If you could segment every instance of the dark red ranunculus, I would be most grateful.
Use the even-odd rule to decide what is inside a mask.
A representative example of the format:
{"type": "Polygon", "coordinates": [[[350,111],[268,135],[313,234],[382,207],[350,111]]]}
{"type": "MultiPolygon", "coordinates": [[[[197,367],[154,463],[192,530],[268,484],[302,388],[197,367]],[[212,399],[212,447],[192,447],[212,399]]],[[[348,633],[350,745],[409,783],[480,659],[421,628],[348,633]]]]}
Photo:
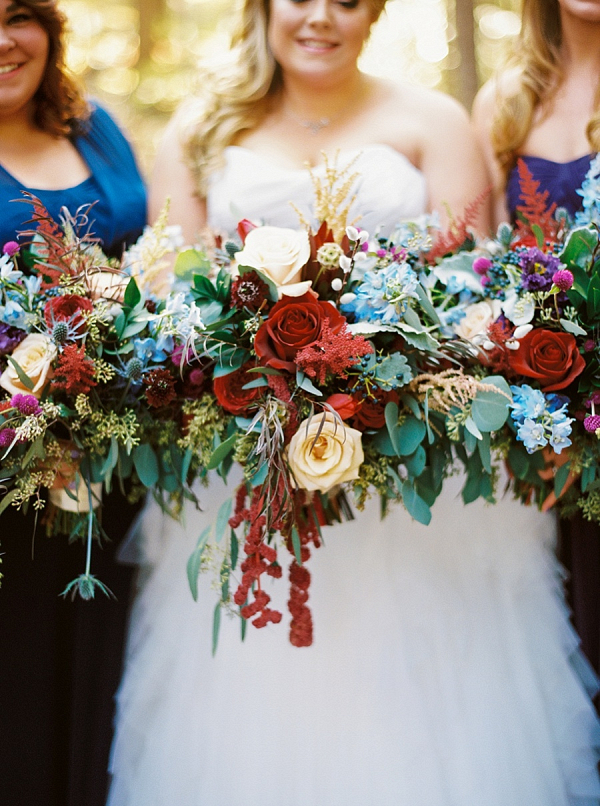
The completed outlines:
{"type": "Polygon", "coordinates": [[[235,415],[244,415],[253,402],[261,396],[264,390],[260,387],[256,388],[244,389],[244,385],[258,378],[256,374],[247,372],[253,365],[249,363],[231,373],[213,379],[213,390],[219,404],[227,411],[235,415]]]}
{"type": "Polygon", "coordinates": [[[366,396],[359,400],[359,405],[356,412],[352,418],[352,426],[360,431],[381,429],[385,424],[385,408],[387,403],[391,401],[397,403],[399,400],[398,395],[394,390],[387,392],[378,391],[376,399],[366,396]]]}
{"type": "Polygon", "coordinates": [[[536,327],[521,339],[519,349],[508,354],[508,361],[512,370],[524,376],[537,379],[544,391],[555,391],[566,387],[585,369],[585,361],[579,352],[574,335],[536,327]]]}
{"type": "Polygon", "coordinates": [[[340,332],[346,324],[346,320],[331,303],[319,300],[313,292],[309,291],[301,296],[295,297],[284,296],[273,307],[268,318],[260,327],[255,338],[255,351],[262,364],[295,373],[294,359],[298,351],[313,344],[319,340],[324,320],[328,322],[334,334],[340,332]]]}
{"type": "Polygon", "coordinates": [[[67,321],[71,323],[73,327],[79,331],[83,330],[83,321],[82,312],[91,312],[93,309],[93,304],[90,299],[77,295],[65,295],[50,298],[44,307],[44,316],[47,326],[51,329],[57,321],[67,321]]]}

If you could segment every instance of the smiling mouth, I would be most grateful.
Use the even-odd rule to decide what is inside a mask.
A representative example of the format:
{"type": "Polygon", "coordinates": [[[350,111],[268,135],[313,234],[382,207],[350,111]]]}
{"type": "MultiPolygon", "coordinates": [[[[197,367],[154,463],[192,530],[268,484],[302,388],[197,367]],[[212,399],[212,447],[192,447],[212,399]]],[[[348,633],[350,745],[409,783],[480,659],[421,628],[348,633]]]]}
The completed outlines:
{"type": "Polygon", "coordinates": [[[21,65],[17,63],[10,63],[12,64],[0,65],[0,75],[2,74],[6,74],[10,72],[12,72],[19,68],[21,65]]]}
{"type": "Polygon", "coordinates": [[[333,48],[337,47],[336,43],[321,40],[311,39],[302,39],[298,41],[301,45],[315,50],[320,50],[324,51],[333,49],[333,48]]]}

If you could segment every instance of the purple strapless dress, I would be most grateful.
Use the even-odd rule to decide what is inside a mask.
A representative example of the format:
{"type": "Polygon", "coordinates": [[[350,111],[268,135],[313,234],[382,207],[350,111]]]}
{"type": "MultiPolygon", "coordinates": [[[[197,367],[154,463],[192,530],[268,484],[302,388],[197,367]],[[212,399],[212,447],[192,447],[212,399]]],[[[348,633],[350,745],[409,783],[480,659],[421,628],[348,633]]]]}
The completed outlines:
{"type": "MultiPolygon", "coordinates": [[[[565,163],[556,162],[539,157],[525,156],[521,157],[531,172],[535,180],[540,182],[540,191],[548,191],[548,204],[556,203],[558,207],[564,207],[572,216],[581,208],[582,198],[576,193],[582,184],[590,165],[593,156],[589,154],[565,163]]],[[[506,197],[508,210],[512,220],[514,220],[516,209],[520,202],[520,188],[518,171],[516,165],[509,174],[506,189],[506,197]]]]}
{"type": "MultiPolygon", "coordinates": [[[[577,515],[572,520],[560,520],[558,557],[568,572],[567,595],[572,612],[574,625],[581,638],[582,649],[596,670],[600,675],[600,585],[600,526],[577,515]]],[[[526,156],[522,157],[535,179],[540,182],[540,191],[548,190],[548,204],[556,203],[558,207],[564,207],[572,216],[582,207],[582,197],[576,193],[583,183],[593,155],[586,155],[570,162],[560,163],[538,157],[526,156]]],[[[518,171],[516,166],[509,175],[506,190],[507,206],[512,221],[515,217],[516,208],[520,201],[520,191],[518,171]]]]}

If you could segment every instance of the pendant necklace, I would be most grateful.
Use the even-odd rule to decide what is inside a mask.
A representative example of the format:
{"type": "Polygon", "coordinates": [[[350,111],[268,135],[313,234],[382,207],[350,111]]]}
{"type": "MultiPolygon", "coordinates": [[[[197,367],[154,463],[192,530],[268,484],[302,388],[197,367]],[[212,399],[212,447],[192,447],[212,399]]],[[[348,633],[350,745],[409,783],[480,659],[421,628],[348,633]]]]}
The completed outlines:
{"type": "Polygon", "coordinates": [[[317,135],[322,130],[332,123],[332,119],[328,117],[323,117],[316,120],[304,119],[298,116],[286,109],[284,109],[284,114],[299,125],[309,130],[312,135],[317,135]]]}

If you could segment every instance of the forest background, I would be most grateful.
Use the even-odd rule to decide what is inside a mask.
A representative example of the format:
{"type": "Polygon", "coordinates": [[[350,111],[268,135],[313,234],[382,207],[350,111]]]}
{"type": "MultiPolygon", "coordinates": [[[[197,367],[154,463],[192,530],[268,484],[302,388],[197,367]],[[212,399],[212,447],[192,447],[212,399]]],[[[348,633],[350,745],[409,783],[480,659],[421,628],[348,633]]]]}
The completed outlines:
{"type": "MultiPolygon", "coordinates": [[[[144,172],[148,174],[162,129],[179,102],[193,91],[199,63],[218,61],[227,49],[235,0],[63,0],[62,5],[69,19],[68,64],[84,82],[90,95],[97,98],[113,112],[134,143],[144,172]]],[[[477,89],[503,61],[520,26],[520,0],[497,0],[491,3],[472,0],[390,0],[362,56],[361,67],[370,73],[394,79],[399,78],[450,92],[469,109],[477,89]]]]}

